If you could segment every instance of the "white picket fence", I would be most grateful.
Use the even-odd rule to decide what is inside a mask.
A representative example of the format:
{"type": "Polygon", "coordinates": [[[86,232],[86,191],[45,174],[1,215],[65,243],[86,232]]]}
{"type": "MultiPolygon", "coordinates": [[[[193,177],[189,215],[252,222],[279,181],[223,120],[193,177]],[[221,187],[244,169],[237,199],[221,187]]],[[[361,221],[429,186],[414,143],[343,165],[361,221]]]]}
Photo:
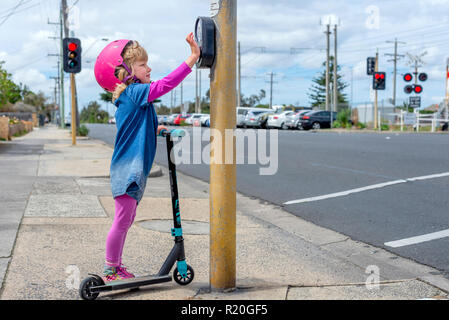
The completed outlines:
{"type": "MultiPolygon", "coordinates": [[[[400,125],[402,132],[405,125],[413,125],[413,128],[419,133],[420,127],[431,126],[431,132],[435,132],[437,128],[441,126],[445,123],[449,121],[448,117],[447,119],[442,118],[438,118],[438,113],[428,114],[420,114],[419,112],[409,113],[402,110],[398,113],[391,113],[383,114],[379,111],[379,119],[381,119],[381,116],[393,116],[394,119],[396,119],[396,125],[400,125]]],[[[381,130],[380,125],[378,130],[381,130]]]]}

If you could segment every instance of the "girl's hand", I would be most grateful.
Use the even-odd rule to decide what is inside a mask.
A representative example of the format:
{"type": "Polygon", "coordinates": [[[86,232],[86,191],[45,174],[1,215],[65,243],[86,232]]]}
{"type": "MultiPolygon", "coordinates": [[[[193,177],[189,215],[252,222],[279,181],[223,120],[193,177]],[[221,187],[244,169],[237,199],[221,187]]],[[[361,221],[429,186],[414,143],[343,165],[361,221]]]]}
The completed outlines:
{"type": "Polygon", "coordinates": [[[199,58],[201,51],[200,53],[200,49],[197,44],[194,38],[193,32],[192,32],[187,36],[186,40],[190,46],[191,48],[192,55],[196,56],[199,58]]]}
{"type": "Polygon", "coordinates": [[[197,44],[194,38],[193,32],[192,32],[187,36],[186,40],[189,45],[190,45],[191,51],[191,55],[186,61],[190,68],[194,68],[193,67],[199,58],[201,53],[200,49],[197,44]]]}
{"type": "Polygon", "coordinates": [[[163,126],[158,126],[157,131],[157,135],[160,135],[160,133],[163,129],[164,130],[168,131],[167,127],[163,126]]]}

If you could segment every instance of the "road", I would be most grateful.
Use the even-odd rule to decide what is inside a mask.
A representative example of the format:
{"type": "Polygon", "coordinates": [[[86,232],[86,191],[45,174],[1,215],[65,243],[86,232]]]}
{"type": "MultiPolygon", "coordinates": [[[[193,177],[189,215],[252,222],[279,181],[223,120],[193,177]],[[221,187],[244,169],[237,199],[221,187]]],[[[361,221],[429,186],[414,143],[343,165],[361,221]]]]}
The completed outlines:
{"type": "MultiPolygon", "coordinates": [[[[245,149],[245,164],[237,165],[237,191],[283,207],[286,211],[318,225],[345,234],[353,239],[383,248],[396,254],[439,269],[449,274],[449,136],[445,134],[354,133],[278,131],[278,169],[274,175],[259,175],[259,164],[248,164],[248,155],[245,149]]],[[[90,136],[114,145],[115,125],[89,125],[90,136]]],[[[208,164],[179,164],[178,170],[206,181],[210,180],[208,164]]],[[[155,162],[166,166],[166,153],[164,141],[160,138],[155,162]]],[[[268,139],[268,131],[261,131],[268,139]]],[[[202,150],[209,143],[203,141],[202,150]]]]}

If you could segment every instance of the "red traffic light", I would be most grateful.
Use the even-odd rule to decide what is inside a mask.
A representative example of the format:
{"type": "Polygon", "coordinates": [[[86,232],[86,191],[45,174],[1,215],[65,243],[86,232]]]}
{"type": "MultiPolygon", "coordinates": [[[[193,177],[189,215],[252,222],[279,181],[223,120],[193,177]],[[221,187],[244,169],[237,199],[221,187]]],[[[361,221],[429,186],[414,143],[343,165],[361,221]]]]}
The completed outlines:
{"type": "Polygon", "coordinates": [[[375,73],[375,79],[380,79],[381,77],[382,76],[378,73],[375,73]]]}
{"type": "Polygon", "coordinates": [[[75,51],[78,47],[76,43],[71,42],[71,43],[68,44],[68,49],[71,51],[75,51]]]}
{"type": "Polygon", "coordinates": [[[404,81],[409,82],[412,80],[413,76],[409,73],[408,73],[404,75],[404,81]]]}
{"type": "Polygon", "coordinates": [[[414,88],[415,93],[421,93],[423,90],[422,86],[420,85],[415,85],[414,88]]]}

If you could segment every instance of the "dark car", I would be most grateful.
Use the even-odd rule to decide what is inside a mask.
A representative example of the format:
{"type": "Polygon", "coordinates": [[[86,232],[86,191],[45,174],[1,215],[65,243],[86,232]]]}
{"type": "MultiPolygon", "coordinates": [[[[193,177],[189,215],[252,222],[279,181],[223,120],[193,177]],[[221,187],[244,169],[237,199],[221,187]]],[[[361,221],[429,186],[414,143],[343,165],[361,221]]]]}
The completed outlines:
{"type": "MultiPolygon", "coordinates": [[[[331,128],[331,120],[330,116],[331,112],[329,111],[312,111],[300,116],[299,124],[304,130],[308,130],[312,129],[317,130],[324,128],[331,128]]],[[[337,116],[337,112],[332,112],[333,117],[333,121],[335,121],[337,116]]]]}

